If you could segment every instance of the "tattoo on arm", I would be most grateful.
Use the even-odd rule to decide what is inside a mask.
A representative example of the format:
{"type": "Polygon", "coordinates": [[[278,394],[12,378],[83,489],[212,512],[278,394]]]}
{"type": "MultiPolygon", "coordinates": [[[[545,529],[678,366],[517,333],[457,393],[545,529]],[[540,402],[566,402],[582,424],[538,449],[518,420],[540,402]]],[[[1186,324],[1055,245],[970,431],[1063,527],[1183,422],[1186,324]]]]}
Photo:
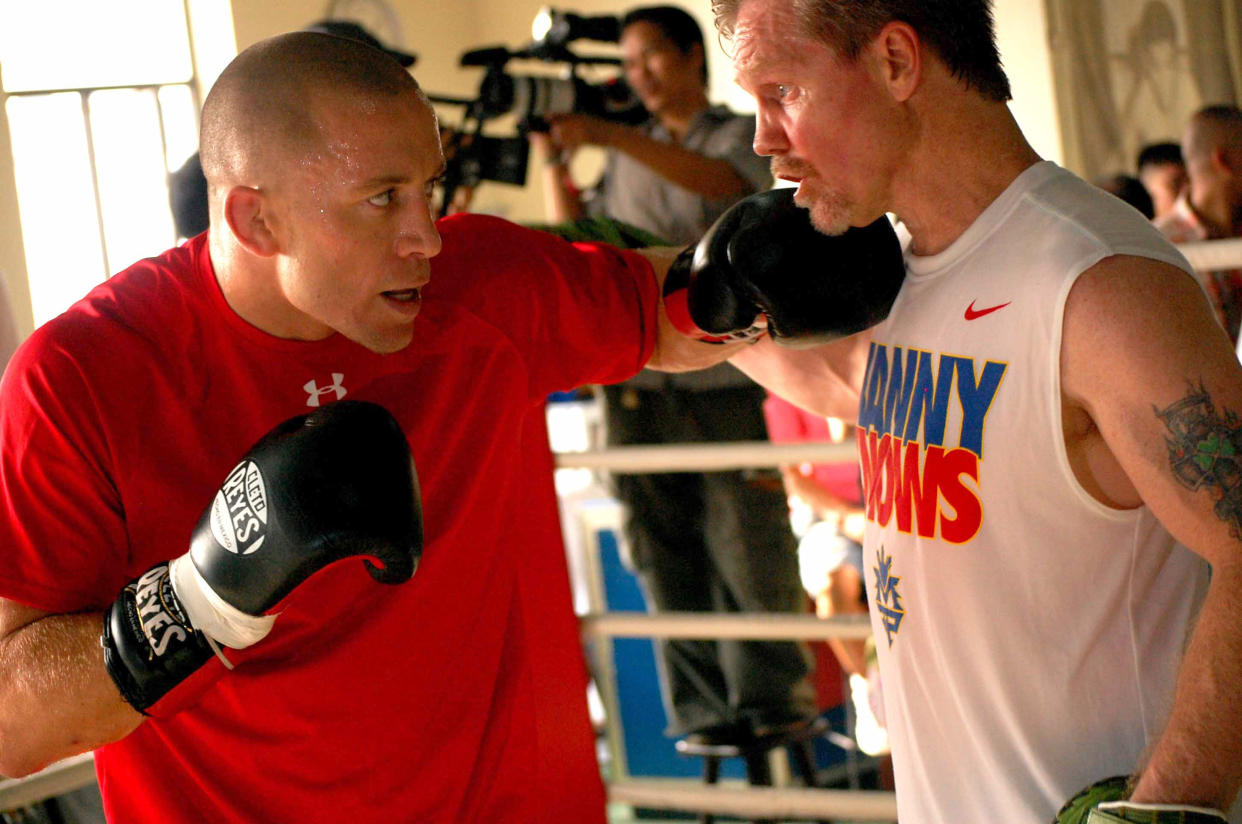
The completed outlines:
{"type": "Polygon", "coordinates": [[[1231,410],[1216,411],[1210,395],[1201,382],[1197,387],[1191,384],[1185,397],[1164,409],[1153,407],[1167,429],[1166,441],[1171,469],[1176,480],[1190,491],[1208,491],[1216,500],[1214,511],[1218,518],[1227,523],[1233,536],[1242,539],[1242,419],[1231,410]]]}

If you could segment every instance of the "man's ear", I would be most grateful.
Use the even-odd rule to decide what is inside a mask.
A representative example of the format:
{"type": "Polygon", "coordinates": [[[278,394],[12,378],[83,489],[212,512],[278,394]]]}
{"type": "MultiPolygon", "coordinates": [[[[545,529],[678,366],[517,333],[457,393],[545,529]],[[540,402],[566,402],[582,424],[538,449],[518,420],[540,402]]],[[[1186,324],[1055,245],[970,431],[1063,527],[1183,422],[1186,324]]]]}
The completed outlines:
{"type": "Polygon", "coordinates": [[[278,252],[278,245],[270,223],[267,198],[261,189],[244,186],[234,186],[227,193],[223,207],[225,221],[239,244],[249,252],[259,257],[270,257],[278,252]]]}
{"type": "Polygon", "coordinates": [[[699,43],[692,43],[689,54],[691,58],[697,57],[698,67],[697,67],[701,74],[704,73],[704,68],[706,65],[706,56],[703,46],[699,43]]]}
{"type": "Polygon", "coordinates": [[[881,80],[885,83],[896,102],[906,102],[913,94],[921,81],[922,67],[922,43],[912,26],[900,21],[893,21],[886,25],[872,41],[869,46],[878,62],[881,73],[881,80]]]}
{"type": "Polygon", "coordinates": [[[1235,177],[1242,175],[1242,166],[1239,165],[1239,161],[1242,157],[1242,151],[1233,146],[1218,145],[1211,151],[1211,162],[1213,167],[1224,174],[1235,177]]]}

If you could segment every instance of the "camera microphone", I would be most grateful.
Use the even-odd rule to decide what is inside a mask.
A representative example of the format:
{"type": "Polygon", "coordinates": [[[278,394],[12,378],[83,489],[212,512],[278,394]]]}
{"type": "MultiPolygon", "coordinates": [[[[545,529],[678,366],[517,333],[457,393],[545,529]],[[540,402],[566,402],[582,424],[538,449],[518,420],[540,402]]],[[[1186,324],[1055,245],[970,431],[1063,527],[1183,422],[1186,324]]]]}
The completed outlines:
{"type": "Polygon", "coordinates": [[[503,64],[513,56],[509,49],[503,46],[497,46],[472,50],[462,54],[459,65],[463,67],[486,66],[493,66],[503,64]]]}
{"type": "Polygon", "coordinates": [[[579,39],[615,43],[619,41],[621,32],[620,21],[616,16],[596,16],[586,17],[566,12],[565,17],[568,22],[570,31],[579,39]]]}
{"type": "Polygon", "coordinates": [[[615,43],[620,39],[620,19],[614,16],[584,16],[569,12],[565,12],[544,6],[536,17],[532,25],[532,36],[537,44],[549,46],[563,46],[572,41],[581,39],[615,43]]]}

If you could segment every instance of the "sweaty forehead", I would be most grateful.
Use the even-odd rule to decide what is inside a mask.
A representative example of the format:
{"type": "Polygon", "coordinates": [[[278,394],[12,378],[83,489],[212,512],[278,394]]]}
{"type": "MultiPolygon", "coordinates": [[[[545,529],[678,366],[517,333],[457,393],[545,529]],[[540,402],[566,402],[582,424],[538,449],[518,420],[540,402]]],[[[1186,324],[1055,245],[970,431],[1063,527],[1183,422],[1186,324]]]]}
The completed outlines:
{"type": "Polygon", "coordinates": [[[408,124],[417,123],[419,128],[434,126],[435,116],[430,104],[420,90],[413,88],[396,93],[321,87],[313,90],[303,98],[303,108],[311,122],[315,123],[323,135],[329,136],[336,132],[351,132],[375,122],[401,120],[408,124]]]}
{"type": "Polygon", "coordinates": [[[341,180],[381,175],[421,176],[428,173],[422,166],[438,168],[442,158],[434,112],[423,96],[412,93],[396,97],[384,95],[366,98],[353,95],[343,99],[333,96],[315,103],[317,139],[305,147],[304,161],[312,173],[330,173],[341,180]]]}

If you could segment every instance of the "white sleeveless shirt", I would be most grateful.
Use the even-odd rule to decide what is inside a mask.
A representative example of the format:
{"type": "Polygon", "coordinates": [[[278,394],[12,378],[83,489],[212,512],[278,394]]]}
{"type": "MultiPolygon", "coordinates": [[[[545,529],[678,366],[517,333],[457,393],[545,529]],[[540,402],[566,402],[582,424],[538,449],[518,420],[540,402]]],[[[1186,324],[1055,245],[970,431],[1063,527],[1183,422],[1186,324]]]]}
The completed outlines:
{"type": "MultiPolygon", "coordinates": [[[[1206,587],[1207,565],[1172,540],[1146,507],[1127,511],[1106,508],[1079,485],[1068,463],[1061,426],[1059,353],[1065,299],[1079,274],[1105,257],[1122,254],[1158,259],[1190,271],[1189,265],[1136,211],[1049,162],[1030,167],[943,253],[926,257],[907,255],[908,278],[888,319],[874,331],[859,419],[864,491],[867,499],[866,570],[902,824],[1048,824],[1065,799],[1096,779],[1133,772],[1167,718],[1187,630],[1206,587]]],[[[1102,351],[1097,354],[1124,367],[1124,353],[1102,351]]]]}

